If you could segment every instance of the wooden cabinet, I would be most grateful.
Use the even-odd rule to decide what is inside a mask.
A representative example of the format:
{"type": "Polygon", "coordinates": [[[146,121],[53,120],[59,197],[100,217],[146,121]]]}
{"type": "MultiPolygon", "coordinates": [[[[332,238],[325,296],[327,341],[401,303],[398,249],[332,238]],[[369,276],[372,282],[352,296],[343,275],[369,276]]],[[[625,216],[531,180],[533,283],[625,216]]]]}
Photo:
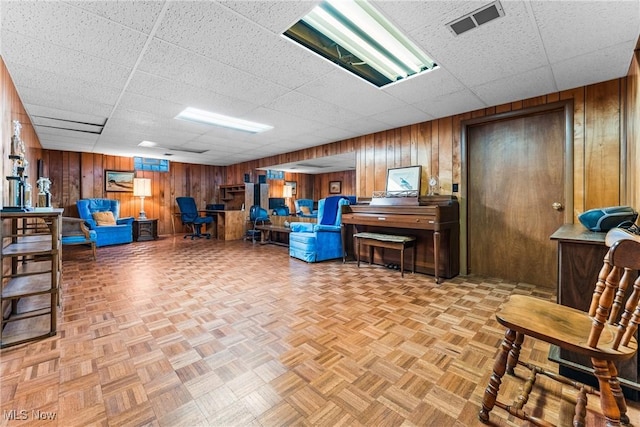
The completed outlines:
{"type": "Polygon", "coordinates": [[[133,223],[133,241],[144,241],[155,240],[158,238],[157,225],[158,219],[136,219],[133,223]]]}
{"type": "MultiPolygon", "coordinates": [[[[558,270],[557,303],[585,311],[589,311],[593,290],[608,249],[605,243],[606,233],[590,231],[580,224],[566,224],[559,228],[550,238],[558,242],[558,270]]],[[[581,356],[553,347],[549,357],[560,364],[559,371],[562,375],[593,385],[597,385],[592,376],[584,374],[591,371],[591,364],[589,358],[585,356],[581,356]]],[[[638,400],[640,396],[640,363],[637,353],[633,358],[618,364],[620,381],[626,396],[633,400],[638,400]]]]}
{"type": "Polygon", "coordinates": [[[218,240],[238,240],[243,238],[246,231],[245,224],[248,211],[236,210],[225,210],[223,211],[216,211],[215,215],[216,235],[218,240]]]}
{"type": "Polygon", "coordinates": [[[241,184],[227,184],[219,186],[220,203],[225,203],[225,210],[241,210],[243,206],[247,212],[252,205],[257,204],[268,210],[269,187],[268,184],[263,184],[243,183],[241,184]]]}
{"type": "Polygon", "coordinates": [[[225,210],[240,210],[245,202],[245,183],[242,184],[232,184],[220,185],[219,192],[220,202],[225,204],[225,210]]]}
{"type": "Polygon", "coordinates": [[[2,318],[0,328],[0,347],[6,347],[56,335],[57,324],[57,307],[59,300],[60,265],[61,257],[61,228],[62,208],[46,212],[0,212],[0,218],[2,223],[3,239],[0,248],[0,258],[2,262],[2,289],[0,295],[0,305],[2,309],[2,318]]]}

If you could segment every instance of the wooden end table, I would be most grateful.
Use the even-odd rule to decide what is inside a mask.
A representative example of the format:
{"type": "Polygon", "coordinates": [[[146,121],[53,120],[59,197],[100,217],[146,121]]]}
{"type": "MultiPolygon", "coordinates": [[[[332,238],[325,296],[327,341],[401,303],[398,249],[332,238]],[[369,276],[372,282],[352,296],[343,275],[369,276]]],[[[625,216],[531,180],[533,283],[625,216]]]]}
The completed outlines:
{"type": "Polygon", "coordinates": [[[140,241],[147,241],[154,240],[158,239],[157,226],[158,219],[135,219],[133,223],[133,240],[137,242],[140,241]]]}

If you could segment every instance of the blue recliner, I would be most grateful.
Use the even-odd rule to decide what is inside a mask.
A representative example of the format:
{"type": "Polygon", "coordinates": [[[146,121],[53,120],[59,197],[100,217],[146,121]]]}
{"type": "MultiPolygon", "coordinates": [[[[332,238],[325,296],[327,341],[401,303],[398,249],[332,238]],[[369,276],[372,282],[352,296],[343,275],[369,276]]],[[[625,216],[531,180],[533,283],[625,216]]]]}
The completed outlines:
{"type": "Polygon", "coordinates": [[[314,203],[313,199],[298,199],[294,201],[296,211],[296,215],[303,217],[317,217],[319,211],[313,209],[314,203]]]}
{"type": "Polygon", "coordinates": [[[332,196],[318,201],[318,219],[316,223],[292,222],[290,226],[292,231],[289,237],[290,247],[289,252],[290,256],[309,262],[315,262],[343,257],[343,250],[341,238],[341,210],[343,205],[348,205],[350,200],[342,196],[332,196]]]}
{"type": "Polygon", "coordinates": [[[120,204],[119,200],[96,198],[78,200],[76,203],[80,218],[84,220],[90,230],[95,230],[96,236],[96,246],[99,247],[118,244],[131,243],[133,239],[132,227],[134,219],[133,217],[120,218],[120,204]],[[108,212],[112,214],[114,223],[107,225],[99,225],[96,219],[108,212]]]}

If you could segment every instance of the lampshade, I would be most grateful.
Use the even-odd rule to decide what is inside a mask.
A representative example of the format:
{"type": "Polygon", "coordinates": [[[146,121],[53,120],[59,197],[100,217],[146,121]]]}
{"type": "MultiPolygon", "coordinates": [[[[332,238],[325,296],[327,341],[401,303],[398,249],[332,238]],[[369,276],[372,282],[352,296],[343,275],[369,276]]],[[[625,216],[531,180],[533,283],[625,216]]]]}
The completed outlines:
{"type": "Polygon", "coordinates": [[[133,192],[135,197],[149,197],[152,195],[151,190],[151,179],[147,178],[134,178],[133,187],[133,192]]]}
{"type": "Polygon", "coordinates": [[[287,198],[291,198],[293,195],[293,187],[289,185],[285,185],[283,188],[283,197],[287,198]]]}

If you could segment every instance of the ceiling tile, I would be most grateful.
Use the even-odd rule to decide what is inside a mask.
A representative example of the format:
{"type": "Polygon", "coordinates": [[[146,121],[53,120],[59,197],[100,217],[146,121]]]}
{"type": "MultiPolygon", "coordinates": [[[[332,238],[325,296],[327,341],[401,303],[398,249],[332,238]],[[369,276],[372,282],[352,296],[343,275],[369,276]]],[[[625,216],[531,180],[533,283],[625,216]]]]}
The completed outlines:
{"type": "Polygon", "coordinates": [[[97,1],[83,0],[81,1],[68,1],[69,4],[125,26],[146,34],[150,33],[163,8],[164,2],[156,1],[144,1],[140,0],[132,1],[97,1]]]}
{"type": "Polygon", "coordinates": [[[298,88],[297,92],[356,113],[356,114],[368,116],[405,105],[403,101],[393,97],[376,87],[368,83],[356,76],[341,69],[335,71],[298,88]]]}
{"type": "Polygon", "coordinates": [[[142,149],[136,145],[144,139],[179,147],[217,146],[203,155],[177,154],[168,158],[177,161],[224,165],[266,157],[490,106],[620,77],[626,74],[640,30],[640,1],[502,1],[506,16],[456,37],[445,24],[490,2],[475,1],[375,1],[375,5],[440,65],[439,69],[377,89],[280,35],[318,2],[245,1],[33,1],[3,1],[0,22],[0,52],[28,114],[91,122],[108,120],[101,136],[61,134],[40,126],[37,133],[44,148],[76,147],[81,151],[128,155],[164,156],[163,150],[142,149]],[[272,125],[274,129],[257,135],[176,120],[174,116],[188,105],[272,125]]]}
{"type": "Polygon", "coordinates": [[[286,87],[274,84],[253,74],[248,73],[220,62],[156,39],[150,45],[141,62],[138,69],[147,73],[156,75],[170,80],[188,84],[215,93],[259,104],[269,101],[291,90],[286,87]]]}
{"type": "Polygon", "coordinates": [[[581,56],[589,52],[602,50],[624,42],[630,42],[635,43],[638,39],[638,22],[640,15],[640,2],[636,1],[583,1],[578,3],[573,1],[531,1],[531,7],[534,12],[540,35],[544,43],[546,54],[552,64],[563,61],[568,57],[581,56]]]}
{"type": "Polygon", "coordinates": [[[522,73],[522,74],[501,79],[480,85],[472,88],[473,92],[488,106],[492,106],[529,98],[542,94],[552,93],[556,91],[554,80],[550,67],[547,66],[522,73]],[[523,80],[528,85],[522,85],[523,80]]]}
{"type": "Polygon", "coordinates": [[[575,75],[580,73],[580,86],[587,85],[611,79],[615,77],[622,77],[626,76],[636,42],[629,42],[586,54],[553,64],[552,68],[555,79],[560,90],[570,89],[576,87],[575,75]]]}
{"type": "MultiPolygon", "coordinates": [[[[119,65],[113,62],[92,57],[74,50],[58,46],[51,43],[29,38],[25,38],[14,32],[2,30],[3,59],[7,62],[7,67],[11,73],[15,83],[19,84],[22,77],[19,73],[13,71],[13,65],[21,65],[34,69],[39,69],[63,76],[120,89],[124,86],[130,73],[131,69],[119,65]],[[7,49],[6,46],[19,46],[19,49],[7,49]]],[[[27,86],[35,84],[24,82],[23,85],[27,86]]]]}
{"type": "Polygon", "coordinates": [[[61,1],[27,1],[25,2],[3,2],[3,9],[2,26],[23,36],[44,41],[53,45],[72,50],[97,58],[107,59],[112,62],[130,67],[134,65],[147,38],[146,35],[61,1]],[[68,24],[73,21],[73,25],[68,24]]]}
{"type": "Polygon", "coordinates": [[[414,106],[430,116],[434,118],[439,118],[448,116],[454,114],[462,113],[482,108],[486,106],[472,91],[465,89],[461,91],[431,98],[415,104],[414,106]]]}

